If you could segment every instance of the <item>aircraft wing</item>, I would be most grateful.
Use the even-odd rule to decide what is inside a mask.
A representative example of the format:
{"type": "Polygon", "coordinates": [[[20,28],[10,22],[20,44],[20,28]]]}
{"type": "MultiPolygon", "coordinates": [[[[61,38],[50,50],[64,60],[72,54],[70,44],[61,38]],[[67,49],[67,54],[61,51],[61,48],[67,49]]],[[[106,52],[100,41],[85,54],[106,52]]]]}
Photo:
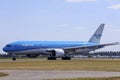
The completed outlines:
{"type": "Polygon", "coordinates": [[[95,45],[85,46],[80,46],[74,47],[64,48],[65,53],[66,52],[70,52],[78,50],[92,50],[90,51],[94,50],[105,47],[106,46],[116,45],[120,44],[119,42],[115,42],[115,43],[102,44],[95,45]]]}

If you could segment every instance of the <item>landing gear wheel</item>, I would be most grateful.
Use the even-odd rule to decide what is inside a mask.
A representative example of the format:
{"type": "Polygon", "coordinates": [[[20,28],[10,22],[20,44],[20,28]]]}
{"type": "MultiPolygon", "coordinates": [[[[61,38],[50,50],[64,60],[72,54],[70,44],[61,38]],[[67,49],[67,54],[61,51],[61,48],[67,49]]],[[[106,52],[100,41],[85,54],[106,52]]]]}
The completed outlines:
{"type": "Polygon", "coordinates": [[[56,60],[56,57],[48,57],[48,60],[56,60]]]}
{"type": "Polygon", "coordinates": [[[71,60],[71,57],[62,57],[62,60],[71,60]]]}
{"type": "Polygon", "coordinates": [[[14,61],[16,60],[16,54],[11,54],[13,62],[14,61]]]}
{"type": "Polygon", "coordinates": [[[17,59],[15,57],[11,59],[14,61],[17,59]]]}

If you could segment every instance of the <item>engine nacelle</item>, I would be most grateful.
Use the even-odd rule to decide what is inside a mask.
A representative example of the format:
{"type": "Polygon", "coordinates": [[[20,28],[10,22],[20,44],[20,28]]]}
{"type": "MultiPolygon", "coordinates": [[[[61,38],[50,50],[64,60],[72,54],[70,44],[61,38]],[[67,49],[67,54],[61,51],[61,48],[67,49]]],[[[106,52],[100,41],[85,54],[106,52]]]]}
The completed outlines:
{"type": "Polygon", "coordinates": [[[51,51],[51,56],[54,57],[62,57],[66,54],[65,53],[63,49],[55,49],[51,51]]]}
{"type": "Polygon", "coordinates": [[[25,55],[30,58],[35,58],[39,56],[39,54],[27,54],[29,55],[25,55]]]}

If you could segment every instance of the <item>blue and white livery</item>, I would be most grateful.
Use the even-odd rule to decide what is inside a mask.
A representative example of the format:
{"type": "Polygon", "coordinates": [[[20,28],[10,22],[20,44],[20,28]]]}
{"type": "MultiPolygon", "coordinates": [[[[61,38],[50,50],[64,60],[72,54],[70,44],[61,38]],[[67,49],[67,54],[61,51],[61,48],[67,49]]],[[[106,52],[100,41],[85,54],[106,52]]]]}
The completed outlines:
{"type": "Polygon", "coordinates": [[[48,59],[51,60],[56,60],[57,57],[59,57],[63,59],[64,60],[69,60],[72,58],[68,55],[71,53],[83,53],[97,50],[98,49],[102,48],[106,46],[115,45],[119,44],[117,43],[112,43],[104,44],[100,44],[99,45],[100,41],[104,27],[105,24],[101,24],[100,26],[93,35],[88,42],[72,41],[19,41],[7,44],[3,49],[3,51],[4,51],[12,55],[13,58],[11,59],[16,60],[16,55],[26,55],[28,57],[32,58],[36,57],[40,55],[49,55],[48,59]]]}

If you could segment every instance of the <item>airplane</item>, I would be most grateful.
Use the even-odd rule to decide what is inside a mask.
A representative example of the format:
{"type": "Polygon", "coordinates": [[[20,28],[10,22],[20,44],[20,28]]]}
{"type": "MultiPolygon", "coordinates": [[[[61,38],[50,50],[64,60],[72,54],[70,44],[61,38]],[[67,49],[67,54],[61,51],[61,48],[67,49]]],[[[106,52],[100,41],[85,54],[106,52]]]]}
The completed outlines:
{"type": "Polygon", "coordinates": [[[3,49],[3,51],[7,52],[8,54],[12,55],[12,60],[16,60],[16,55],[25,55],[30,58],[35,58],[39,56],[40,55],[49,55],[48,60],[56,60],[56,58],[62,58],[62,60],[71,60],[70,53],[83,53],[97,50],[98,49],[102,48],[106,46],[116,45],[120,44],[117,42],[104,44],[100,44],[100,42],[103,31],[105,24],[101,24],[96,31],[89,40],[88,42],[74,41],[18,41],[7,44],[3,49]]]}

